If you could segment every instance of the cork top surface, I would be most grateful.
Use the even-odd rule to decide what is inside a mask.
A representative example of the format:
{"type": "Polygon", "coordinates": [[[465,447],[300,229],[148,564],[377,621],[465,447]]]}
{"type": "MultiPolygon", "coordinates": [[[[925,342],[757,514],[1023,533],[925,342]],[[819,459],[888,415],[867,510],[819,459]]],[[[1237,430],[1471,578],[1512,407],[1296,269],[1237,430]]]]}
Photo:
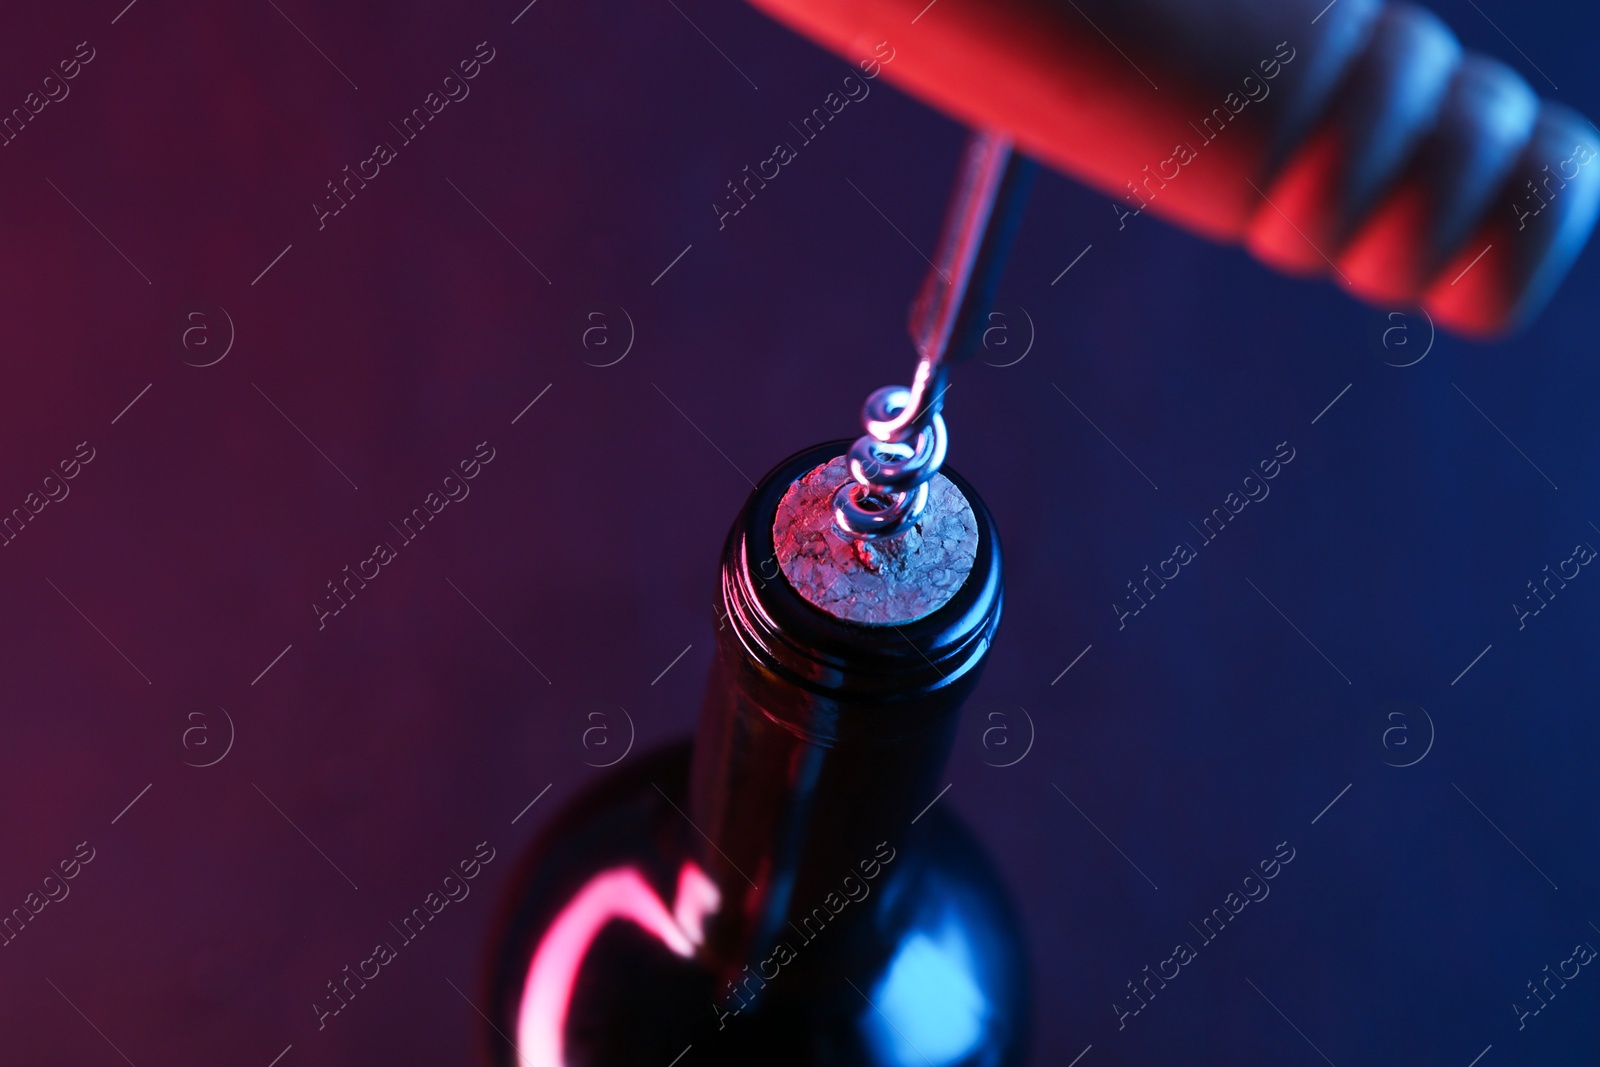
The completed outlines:
{"type": "Polygon", "coordinates": [[[851,480],[843,455],[813,469],[791,485],[778,505],[772,531],[778,561],[786,580],[808,603],[838,618],[866,625],[900,625],[925,617],[946,604],[962,586],[974,565],[978,544],[977,522],[969,502],[951,480],[938,473],[930,482],[927,508],[917,524],[897,535],[875,541],[857,540],[840,533],[833,520],[832,501],[838,487],[851,480]]]}

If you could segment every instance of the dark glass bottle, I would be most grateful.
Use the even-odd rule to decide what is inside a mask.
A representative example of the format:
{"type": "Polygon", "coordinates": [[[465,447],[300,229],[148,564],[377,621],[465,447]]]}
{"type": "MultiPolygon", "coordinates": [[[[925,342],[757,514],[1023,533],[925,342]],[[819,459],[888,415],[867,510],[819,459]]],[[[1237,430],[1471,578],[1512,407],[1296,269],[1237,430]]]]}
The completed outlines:
{"type": "Polygon", "coordinates": [[[761,1065],[1010,1065],[1022,1062],[1028,1019],[1027,968],[1016,918],[981,849],[937,800],[961,705],[976,683],[1002,610],[1001,557],[994,522],[970,486],[946,469],[977,527],[970,570],[934,611],[893,625],[857,623],[807,601],[781,567],[773,525],[790,486],[846,452],[849,442],[835,442],[793,456],[764,478],[737,519],[724,546],[718,607],[718,649],[696,740],[643,758],[570,804],[530,847],[494,945],[489,994],[493,1027],[484,1031],[489,1063],[530,1067],[761,1065]]]}

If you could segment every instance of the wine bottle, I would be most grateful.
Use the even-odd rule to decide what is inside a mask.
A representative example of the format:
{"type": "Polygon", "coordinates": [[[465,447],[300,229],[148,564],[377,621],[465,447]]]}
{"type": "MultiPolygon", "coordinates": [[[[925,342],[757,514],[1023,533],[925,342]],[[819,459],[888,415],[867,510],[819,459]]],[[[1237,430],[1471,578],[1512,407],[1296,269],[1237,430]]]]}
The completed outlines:
{"type": "Polygon", "coordinates": [[[843,441],[798,453],[775,468],[753,492],[724,543],[717,603],[717,649],[695,740],[639,759],[564,809],[529,848],[494,940],[489,986],[488,1063],[534,1067],[761,1065],[1011,1065],[1022,1061],[1028,1026],[1028,977],[1021,930],[1000,882],[976,842],[951,815],[940,785],[961,705],[976,684],[1002,611],[1001,554],[994,520],[970,486],[948,469],[931,480],[928,505],[913,527],[883,540],[852,540],[833,525],[833,493],[849,480],[843,441]]]}

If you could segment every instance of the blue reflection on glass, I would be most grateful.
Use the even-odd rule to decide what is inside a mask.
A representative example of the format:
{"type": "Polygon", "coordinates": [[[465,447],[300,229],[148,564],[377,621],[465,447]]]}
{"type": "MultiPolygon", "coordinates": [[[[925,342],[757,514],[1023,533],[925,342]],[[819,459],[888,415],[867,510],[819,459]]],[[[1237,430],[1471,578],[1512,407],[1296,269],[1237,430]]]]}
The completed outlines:
{"type": "Polygon", "coordinates": [[[984,1037],[991,1009],[973,975],[975,954],[959,921],[947,913],[935,933],[918,932],[904,941],[872,994],[877,1010],[868,1009],[864,1023],[866,1034],[884,1063],[944,1066],[969,1058],[984,1037]]]}

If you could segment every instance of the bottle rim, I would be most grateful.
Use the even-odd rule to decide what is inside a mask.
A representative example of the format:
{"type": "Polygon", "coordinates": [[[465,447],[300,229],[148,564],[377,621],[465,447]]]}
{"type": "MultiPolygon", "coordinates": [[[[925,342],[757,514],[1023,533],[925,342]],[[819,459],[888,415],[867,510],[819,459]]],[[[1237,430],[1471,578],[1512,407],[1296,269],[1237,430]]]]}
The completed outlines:
{"type": "Polygon", "coordinates": [[[978,525],[977,552],[964,584],[946,603],[922,618],[896,625],[870,625],[839,618],[807,601],[790,585],[777,562],[773,531],[776,508],[791,484],[815,468],[847,453],[851,442],[840,439],[800,451],[776,465],[757,485],[736,519],[725,542],[721,570],[721,608],[746,664],[771,681],[798,687],[837,705],[891,705],[921,699],[969,680],[985,658],[999,622],[1003,600],[1002,563],[998,531],[992,515],[970,484],[948,465],[941,470],[966,497],[978,525]]]}

